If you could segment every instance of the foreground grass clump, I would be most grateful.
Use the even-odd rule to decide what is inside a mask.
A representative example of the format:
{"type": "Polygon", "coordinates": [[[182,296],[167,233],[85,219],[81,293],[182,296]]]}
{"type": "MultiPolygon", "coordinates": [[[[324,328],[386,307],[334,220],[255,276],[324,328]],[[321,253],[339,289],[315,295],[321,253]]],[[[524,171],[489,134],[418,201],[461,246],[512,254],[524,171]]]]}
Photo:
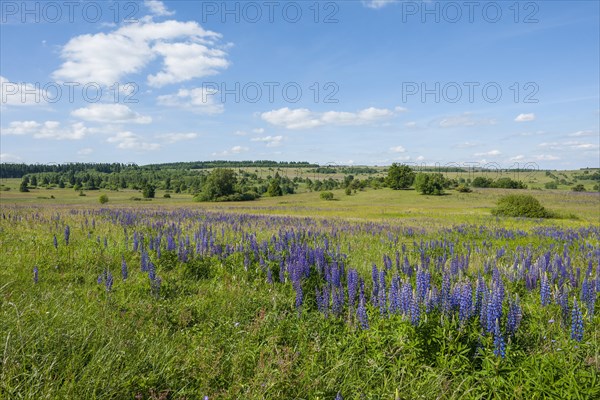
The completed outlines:
{"type": "Polygon", "coordinates": [[[339,393],[346,399],[600,398],[600,318],[597,312],[600,287],[600,227],[595,225],[511,227],[510,222],[489,217],[484,223],[441,226],[424,221],[376,221],[240,214],[184,208],[81,208],[5,207],[0,218],[0,342],[3,346],[0,379],[0,398],[144,398],[191,399],[332,399],[339,393]]]}
{"type": "Polygon", "coordinates": [[[507,195],[500,198],[497,203],[497,207],[492,210],[492,215],[511,217],[540,218],[551,218],[554,216],[552,212],[546,210],[536,198],[530,195],[516,194],[507,195]]]}

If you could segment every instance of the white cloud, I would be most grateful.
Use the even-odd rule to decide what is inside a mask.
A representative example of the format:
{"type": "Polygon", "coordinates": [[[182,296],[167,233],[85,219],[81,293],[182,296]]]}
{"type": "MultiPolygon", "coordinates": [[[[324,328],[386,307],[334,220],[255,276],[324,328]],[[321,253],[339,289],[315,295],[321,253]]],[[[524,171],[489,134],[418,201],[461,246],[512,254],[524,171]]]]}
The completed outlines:
{"type": "Polygon", "coordinates": [[[197,22],[181,22],[173,20],[155,22],[148,18],[142,18],[136,23],[126,24],[115,30],[107,33],[85,34],[71,38],[61,51],[61,58],[65,61],[53,74],[54,79],[75,82],[82,84],[93,82],[107,86],[121,81],[125,76],[141,72],[150,62],[158,57],[163,58],[163,69],[156,74],[148,76],[148,83],[158,87],[166,84],[182,82],[216,73],[229,65],[224,51],[213,46],[220,37],[218,33],[204,30],[197,22]]]}
{"type": "Polygon", "coordinates": [[[581,131],[577,131],[567,135],[570,137],[577,137],[594,136],[599,136],[599,133],[591,130],[585,130],[581,131]]]}
{"type": "Polygon", "coordinates": [[[156,0],[144,0],[144,4],[150,11],[153,15],[160,16],[169,16],[175,14],[173,11],[168,10],[162,1],[156,0]]]}
{"type": "Polygon", "coordinates": [[[38,122],[34,121],[14,121],[10,123],[8,128],[2,128],[1,133],[4,135],[20,135],[31,134],[41,126],[38,122]]]}
{"type": "Polygon", "coordinates": [[[5,163],[17,162],[21,160],[21,157],[18,156],[13,154],[7,153],[0,153],[0,162],[5,163]]]}
{"type": "Polygon", "coordinates": [[[217,92],[215,90],[208,88],[194,88],[192,89],[181,89],[175,94],[158,96],[157,100],[160,105],[183,108],[184,109],[202,114],[212,115],[222,113],[225,107],[221,104],[216,104],[214,100],[214,96],[217,92]]]}
{"type": "Polygon", "coordinates": [[[526,113],[528,114],[521,113],[523,114],[519,114],[514,120],[516,122],[527,122],[535,120],[535,118],[536,118],[534,113],[526,113]]]}
{"type": "Polygon", "coordinates": [[[474,156],[480,157],[483,156],[497,156],[501,154],[502,153],[498,150],[494,150],[496,149],[485,152],[474,153],[474,156]]]}
{"type": "Polygon", "coordinates": [[[93,153],[94,151],[92,148],[88,147],[84,148],[83,148],[77,151],[77,154],[81,156],[89,155],[93,153]]]}
{"type": "Polygon", "coordinates": [[[263,129],[265,128],[256,128],[252,130],[253,133],[258,134],[263,134],[265,130],[263,129]]]}
{"type": "Polygon", "coordinates": [[[416,158],[417,161],[421,161],[425,160],[425,157],[421,155],[416,158]]]}
{"type": "Polygon", "coordinates": [[[403,125],[407,128],[415,128],[417,127],[417,123],[415,121],[411,121],[406,123],[403,125]]]}
{"type": "Polygon", "coordinates": [[[590,143],[585,143],[577,141],[565,141],[561,142],[543,142],[537,146],[547,148],[553,150],[562,151],[569,150],[591,150],[600,148],[598,144],[590,143]]]}
{"type": "Polygon", "coordinates": [[[87,107],[77,109],[71,112],[72,116],[88,121],[94,122],[115,123],[125,123],[148,124],[152,122],[152,117],[148,116],[143,116],[132,110],[128,106],[121,104],[93,104],[87,107]]]}
{"type": "Polygon", "coordinates": [[[230,149],[226,150],[222,152],[218,152],[212,153],[212,156],[227,156],[239,154],[243,152],[245,152],[249,150],[249,149],[250,148],[237,145],[238,146],[234,146],[230,149]]]}
{"type": "Polygon", "coordinates": [[[364,6],[368,8],[375,9],[379,9],[384,7],[397,1],[398,0],[363,0],[362,2],[364,6]]]}
{"type": "Polygon", "coordinates": [[[396,146],[394,147],[390,147],[390,151],[394,152],[395,153],[404,153],[406,151],[404,147],[402,146],[396,146]]]}
{"type": "Polygon", "coordinates": [[[369,124],[394,116],[396,112],[389,109],[380,109],[372,107],[355,112],[346,112],[330,111],[322,113],[314,112],[306,108],[296,109],[284,108],[262,113],[261,118],[272,125],[279,126],[289,129],[307,129],[325,125],[335,125],[340,126],[369,124]]]}
{"type": "Polygon", "coordinates": [[[156,143],[151,143],[143,141],[141,136],[133,133],[129,131],[122,131],[124,132],[119,132],[115,135],[108,138],[107,142],[111,143],[115,143],[119,149],[127,150],[142,151],[148,151],[157,150],[161,148],[160,144],[156,143]]]}
{"type": "Polygon", "coordinates": [[[247,135],[247,132],[240,130],[238,130],[234,132],[234,135],[239,136],[243,136],[247,135]]]}
{"type": "Polygon", "coordinates": [[[526,157],[523,155],[517,155],[508,159],[510,160],[508,161],[519,161],[524,159],[526,157]]]}
{"type": "Polygon", "coordinates": [[[162,139],[166,142],[170,144],[176,143],[182,141],[191,140],[196,139],[199,135],[196,133],[165,133],[167,134],[162,134],[156,135],[156,138],[162,139]]]}
{"type": "Polygon", "coordinates": [[[2,128],[0,132],[4,135],[31,135],[37,139],[71,140],[78,140],[83,139],[88,132],[88,128],[82,123],[74,123],[67,127],[62,127],[59,121],[46,121],[43,123],[39,123],[35,121],[12,121],[8,128],[2,128]]]}
{"type": "Polygon", "coordinates": [[[471,113],[468,112],[458,115],[446,117],[439,121],[439,126],[443,128],[462,127],[466,127],[486,125],[493,125],[497,122],[493,119],[477,119],[473,117],[471,113]]]}
{"type": "Polygon", "coordinates": [[[41,89],[39,84],[23,83],[12,82],[0,75],[0,105],[5,106],[28,106],[46,104],[48,99],[53,99],[55,96],[50,96],[47,92],[41,89]]]}
{"type": "Polygon", "coordinates": [[[478,143],[477,143],[466,141],[467,142],[460,143],[453,146],[455,148],[471,148],[476,147],[481,145],[478,143]]]}
{"type": "Polygon", "coordinates": [[[283,138],[283,136],[265,136],[267,137],[252,138],[251,141],[258,142],[265,142],[267,147],[277,147],[281,145],[283,138]]]}

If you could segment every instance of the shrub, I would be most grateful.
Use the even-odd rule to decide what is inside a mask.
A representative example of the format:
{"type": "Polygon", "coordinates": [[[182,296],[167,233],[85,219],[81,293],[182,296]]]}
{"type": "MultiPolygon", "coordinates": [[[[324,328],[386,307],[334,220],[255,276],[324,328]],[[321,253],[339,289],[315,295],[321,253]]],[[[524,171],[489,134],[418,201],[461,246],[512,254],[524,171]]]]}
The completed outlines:
{"type": "Polygon", "coordinates": [[[492,210],[492,214],[498,216],[516,217],[537,218],[549,218],[553,217],[552,213],[545,209],[537,199],[530,195],[508,195],[500,198],[497,203],[497,207],[492,210]]]}
{"type": "Polygon", "coordinates": [[[106,204],[109,200],[108,196],[106,194],[102,194],[99,198],[100,205],[101,204],[106,204]]]}
{"type": "Polygon", "coordinates": [[[348,186],[345,190],[345,194],[349,196],[352,194],[352,189],[349,187],[348,186]]]}
{"type": "Polygon", "coordinates": [[[445,179],[441,173],[428,174],[424,173],[418,173],[415,178],[415,189],[422,194],[429,195],[440,195],[444,194],[444,190],[445,179]]]}
{"type": "Polygon", "coordinates": [[[577,184],[571,188],[572,191],[577,192],[585,192],[586,190],[584,185],[582,184],[577,184]]]}
{"type": "Polygon", "coordinates": [[[544,186],[547,189],[558,189],[558,184],[554,181],[550,182],[546,182],[544,186]]]}
{"type": "Polygon", "coordinates": [[[458,185],[456,188],[457,191],[463,193],[471,193],[472,191],[472,189],[465,185],[461,184],[462,185],[458,185]]]}
{"type": "Polygon", "coordinates": [[[386,182],[389,187],[395,190],[402,189],[406,189],[410,187],[413,183],[415,178],[415,174],[409,166],[405,165],[399,165],[395,163],[388,169],[388,174],[386,178],[386,182]]]}
{"type": "Polygon", "coordinates": [[[320,198],[328,201],[333,200],[334,196],[335,195],[331,192],[323,192],[320,194],[320,198]]]}
{"type": "Polygon", "coordinates": [[[169,193],[166,193],[162,196],[165,198],[171,198],[171,197],[169,193]]]}

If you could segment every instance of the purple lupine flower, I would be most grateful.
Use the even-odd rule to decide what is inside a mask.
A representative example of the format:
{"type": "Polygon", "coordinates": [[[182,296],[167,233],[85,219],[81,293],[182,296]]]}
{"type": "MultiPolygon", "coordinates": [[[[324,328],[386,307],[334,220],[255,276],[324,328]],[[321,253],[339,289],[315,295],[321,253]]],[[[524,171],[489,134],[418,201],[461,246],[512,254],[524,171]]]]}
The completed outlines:
{"type": "Polygon", "coordinates": [[[39,271],[37,266],[34,266],[33,271],[33,278],[34,284],[37,284],[38,282],[38,273],[39,271]]]}
{"type": "Polygon", "coordinates": [[[343,400],[343,398],[340,392],[338,392],[335,398],[335,400],[343,400]]]}
{"type": "Polygon", "coordinates": [[[358,288],[358,272],[354,269],[348,269],[347,276],[348,303],[350,307],[354,306],[356,296],[358,288]]]}
{"type": "Polygon", "coordinates": [[[334,314],[339,316],[342,313],[344,304],[344,296],[343,289],[338,287],[332,286],[332,310],[334,314]]]}
{"type": "Polygon", "coordinates": [[[58,241],[56,235],[54,235],[53,238],[53,244],[56,250],[57,248],[58,250],[58,241]]]}
{"type": "Polygon", "coordinates": [[[514,335],[518,329],[519,326],[522,319],[522,311],[520,306],[520,302],[518,294],[517,294],[514,301],[510,301],[508,313],[507,318],[507,325],[506,329],[507,331],[507,335],[510,336],[514,335]]]}
{"type": "Polygon", "coordinates": [[[584,328],[582,314],[577,302],[577,298],[574,298],[574,301],[571,316],[571,338],[579,342],[581,342],[583,339],[584,328]]]}
{"type": "Polygon", "coordinates": [[[374,306],[378,306],[379,286],[379,272],[375,264],[373,264],[372,269],[372,278],[373,286],[371,296],[371,302],[374,306]]]}
{"type": "Polygon", "coordinates": [[[472,290],[470,282],[466,282],[462,287],[460,294],[459,314],[459,318],[461,325],[464,325],[470,317],[472,312],[472,290]]]}
{"type": "Polygon", "coordinates": [[[273,284],[273,281],[271,268],[267,268],[267,281],[269,284],[273,284]]]}
{"type": "Polygon", "coordinates": [[[506,353],[505,342],[501,332],[499,323],[498,319],[496,319],[493,331],[494,337],[494,352],[495,356],[499,357],[504,358],[506,353]]]}
{"type": "Polygon", "coordinates": [[[97,279],[97,284],[100,284],[98,285],[102,284],[103,280],[103,274],[100,274],[97,279]]]}
{"type": "Polygon", "coordinates": [[[542,276],[540,286],[540,290],[541,302],[542,306],[546,306],[550,304],[551,298],[551,293],[550,286],[547,275],[545,272],[542,276]]]}
{"type": "Polygon", "coordinates": [[[413,300],[412,291],[412,287],[409,282],[405,282],[402,286],[400,294],[400,308],[403,315],[410,315],[411,311],[411,307],[413,300]]]}
{"type": "Polygon", "coordinates": [[[431,274],[421,269],[418,270],[416,276],[416,286],[417,294],[419,301],[424,301],[426,297],[428,291],[430,287],[431,274]]]}
{"type": "Polygon", "coordinates": [[[364,296],[360,296],[359,300],[359,304],[357,308],[357,315],[360,325],[363,330],[365,330],[369,329],[368,315],[367,315],[364,296]]]}
{"type": "Polygon", "coordinates": [[[124,279],[125,281],[128,277],[128,273],[126,261],[124,257],[125,256],[122,256],[121,271],[123,281],[124,279]]]}
{"type": "Polygon", "coordinates": [[[106,271],[106,278],[105,283],[106,291],[109,292],[111,291],[113,284],[113,277],[110,271],[106,271]]]}
{"type": "Polygon", "coordinates": [[[64,231],[64,236],[66,245],[70,244],[69,243],[70,233],[70,228],[67,224],[64,231]]]}
{"type": "Polygon", "coordinates": [[[479,275],[476,288],[475,299],[474,313],[476,314],[481,312],[481,310],[483,302],[483,294],[487,291],[487,287],[485,281],[482,277],[483,276],[479,275]]]}

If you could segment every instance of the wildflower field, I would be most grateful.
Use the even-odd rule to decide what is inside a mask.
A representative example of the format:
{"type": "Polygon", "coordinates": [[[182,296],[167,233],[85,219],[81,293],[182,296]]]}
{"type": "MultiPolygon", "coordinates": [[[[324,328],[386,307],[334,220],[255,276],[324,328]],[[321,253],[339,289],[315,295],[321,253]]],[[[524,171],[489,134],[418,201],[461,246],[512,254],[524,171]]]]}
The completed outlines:
{"type": "MultiPolygon", "coordinates": [[[[475,216],[447,213],[427,214],[427,197],[419,197],[422,209],[400,219],[389,214],[362,216],[359,211],[369,208],[352,202],[322,205],[316,193],[298,195],[302,205],[282,204],[259,202],[257,206],[176,204],[49,205],[43,202],[2,204],[0,219],[0,399],[204,399],[465,399],[600,399],[600,318],[597,311],[600,286],[600,230],[597,194],[589,194],[582,218],[543,221],[492,217],[484,206],[475,216]]],[[[579,213],[577,194],[563,194],[554,204],[566,213],[579,213]]],[[[416,195],[385,190],[364,196],[403,197],[416,195]]],[[[461,195],[475,209],[479,194],[461,195]]]]}

